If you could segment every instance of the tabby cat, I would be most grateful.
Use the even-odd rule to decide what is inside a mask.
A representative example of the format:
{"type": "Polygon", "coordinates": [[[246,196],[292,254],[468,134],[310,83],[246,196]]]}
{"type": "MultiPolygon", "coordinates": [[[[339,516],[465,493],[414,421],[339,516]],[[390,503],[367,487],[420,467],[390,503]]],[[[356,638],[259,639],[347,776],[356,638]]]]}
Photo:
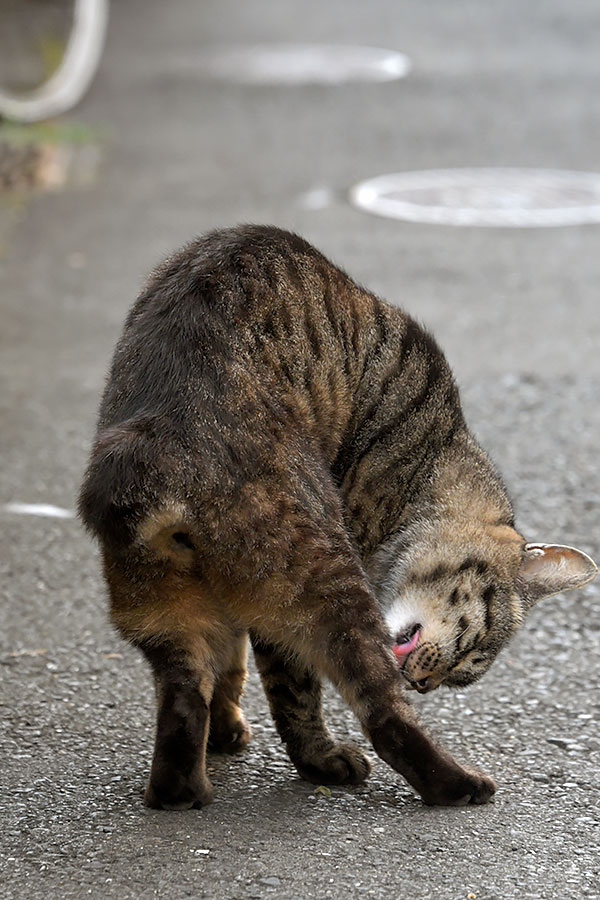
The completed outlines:
{"type": "Polygon", "coordinates": [[[362,289],[300,237],[271,227],[247,226],[211,233],[187,246],[155,271],[127,318],[101,405],[98,432],[79,501],[83,522],[100,539],[114,625],[147,657],[155,677],[158,708],[155,751],[144,802],[163,810],[199,807],[212,799],[205,767],[206,748],[229,753],[243,748],[251,736],[239,706],[245,678],[248,633],[278,732],[298,772],[312,783],[361,783],[369,773],[369,762],[356,746],[335,742],[322,719],[321,678],[329,678],[356,714],[377,755],[405,777],[428,805],[486,804],[496,790],[492,779],[455,761],[422,730],[406,697],[405,688],[426,692],[441,684],[465,686],[481,676],[537,599],[587,583],[597,573],[594,563],[580,550],[526,542],[515,529],[511,505],[499,475],[466,427],[450,367],[432,337],[405,313],[362,289]]]}

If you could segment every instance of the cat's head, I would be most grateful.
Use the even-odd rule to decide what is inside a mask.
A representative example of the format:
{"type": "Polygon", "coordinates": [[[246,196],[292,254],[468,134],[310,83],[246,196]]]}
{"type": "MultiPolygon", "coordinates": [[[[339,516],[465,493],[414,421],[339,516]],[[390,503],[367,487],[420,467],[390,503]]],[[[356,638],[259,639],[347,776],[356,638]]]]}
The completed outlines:
{"type": "Polygon", "coordinates": [[[499,651],[508,641],[532,606],[543,598],[582,586],[596,577],[597,567],[585,553],[570,547],[546,544],[528,544],[511,526],[453,522],[436,527],[430,523],[413,535],[404,535],[391,542],[374,560],[372,575],[400,668],[410,687],[424,694],[440,685],[462,687],[474,682],[487,670],[499,651]]]}

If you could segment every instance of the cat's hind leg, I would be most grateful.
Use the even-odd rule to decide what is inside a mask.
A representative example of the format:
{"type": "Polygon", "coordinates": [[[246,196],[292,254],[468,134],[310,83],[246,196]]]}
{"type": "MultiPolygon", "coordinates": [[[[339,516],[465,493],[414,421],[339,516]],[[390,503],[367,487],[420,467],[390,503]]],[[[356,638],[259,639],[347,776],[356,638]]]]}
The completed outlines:
{"type": "Polygon", "coordinates": [[[208,750],[212,752],[237,753],[245,748],[251,737],[250,729],[241,710],[240,703],[247,674],[247,634],[244,632],[235,636],[227,669],[216,680],[210,708],[210,729],[208,741],[208,750]]]}
{"type": "Polygon", "coordinates": [[[173,571],[160,564],[133,564],[111,559],[108,553],[105,557],[105,572],[111,598],[111,618],[123,636],[142,651],[151,666],[155,682],[157,706],[155,745],[150,775],[144,798],[146,806],[157,809],[181,810],[200,807],[212,801],[213,792],[206,770],[206,750],[210,726],[211,704],[218,678],[234,668],[239,636],[208,589],[190,574],[173,571]]]}
{"type": "Polygon", "coordinates": [[[157,708],[155,745],[151,771],[144,798],[145,805],[157,809],[181,810],[200,807],[211,802],[213,797],[212,787],[206,773],[206,749],[210,717],[210,703],[214,682],[207,652],[204,661],[197,653],[191,658],[168,640],[158,644],[142,642],[141,647],[152,667],[156,685],[157,708]]]}
{"type": "Polygon", "coordinates": [[[354,745],[335,742],[328,730],[323,719],[321,704],[321,683],[316,673],[272,644],[262,640],[251,633],[252,644],[257,665],[277,730],[297,771],[304,779],[317,784],[358,784],[365,780],[370,771],[370,764],[362,752],[354,745]]]}

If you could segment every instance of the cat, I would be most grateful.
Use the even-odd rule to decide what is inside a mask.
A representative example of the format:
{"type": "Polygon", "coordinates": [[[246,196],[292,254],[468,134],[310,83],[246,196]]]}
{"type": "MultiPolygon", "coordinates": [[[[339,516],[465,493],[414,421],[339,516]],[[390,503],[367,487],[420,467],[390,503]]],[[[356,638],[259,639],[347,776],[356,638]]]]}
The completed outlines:
{"type": "Polygon", "coordinates": [[[435,340],[407,314],[364,290],[299,236],[268,226],[242,226],[207,234],[174,255],[153,273],[127,318],[102,399],[98,430],[78,504],[83,522],[100,541],[113,622],[124,637],[144,653],[153,670],[158,705],[155,749],[144,803],[162,809],[198,808],[213,798],[205,764],[206,749],[235,753],[251,736],[239,704],[244,685],[248,634],[278,732],[299,775],[317,784],[360,784],[370,772],[369,761],[357,746],[335,742],[322,719],[321,678],[330,679],[353,710],[377,754],[405,778],[427,805],[452,805],[488,803],[497,788],[490,777],[458,763],[423,731],[407,699],[405,688],[424,693],[442,685],[465,686],[481,676],[539,598],[586,584],[598,571],[590,558],[574,548],[529,543],[516,531],[511,503],[499,474],[466,427],[453,374],[435,340]]]}

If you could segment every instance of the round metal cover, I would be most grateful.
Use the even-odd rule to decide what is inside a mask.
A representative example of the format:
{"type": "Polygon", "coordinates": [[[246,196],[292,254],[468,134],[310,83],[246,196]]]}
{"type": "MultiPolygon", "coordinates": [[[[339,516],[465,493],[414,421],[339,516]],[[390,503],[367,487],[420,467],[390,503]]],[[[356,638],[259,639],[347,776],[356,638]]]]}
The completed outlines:
{"type": "Polygon", "coordinates": [[[454,169],[405,172],[380,176],[360,183],[351,189],[350,199],[355,206],[375,214],[407,221],[440,225],[498,227],[537,227],[575,225],[600,222],[600,174],[559,170],[500,169],[454,169]]]}
{"type": "Polygon", "coordinates": [[[254,84],[300,85],[315,83],[335,85],[350,82],[384,82],[403,78],[411,68],[410,60],[399,52],[366,46],[301,44],[265,44],[266,45],[220,47],[205,53],[195,62],[211,77],[231,81],[254,84]]]}

